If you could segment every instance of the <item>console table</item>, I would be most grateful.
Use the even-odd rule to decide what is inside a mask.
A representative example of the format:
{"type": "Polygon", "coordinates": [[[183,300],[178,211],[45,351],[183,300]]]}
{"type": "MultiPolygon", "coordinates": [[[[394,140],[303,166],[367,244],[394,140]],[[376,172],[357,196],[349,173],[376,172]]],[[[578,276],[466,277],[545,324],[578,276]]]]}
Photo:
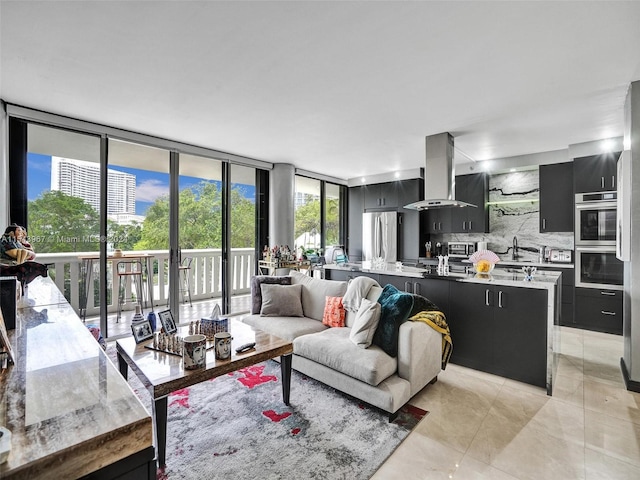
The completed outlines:
{"type": "Polygon", "coordinates": [[[0,476],[3,480],[28,478],[32,480],[58,478],[111,479],[156,479],[156,470],[152,418],[71,307],[62,296],[50,278],[38,278],[30,284],[27,296],[19,301],[15,329],[8,332],[16,360],[15,364],[0,375],[0,423],[12,432],[12,449],[7,462],[0,464],[0,476]]]}

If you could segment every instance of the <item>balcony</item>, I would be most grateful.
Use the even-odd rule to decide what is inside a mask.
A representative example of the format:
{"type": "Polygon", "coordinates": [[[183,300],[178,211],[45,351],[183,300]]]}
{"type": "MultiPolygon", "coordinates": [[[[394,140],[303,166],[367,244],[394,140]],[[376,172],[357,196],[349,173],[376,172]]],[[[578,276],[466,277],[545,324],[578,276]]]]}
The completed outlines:
{"type": "MultiPolygon", "coordinates": [[[[190,275],[191,295],[193,307],[181,301],[179,312],[181,324],[209,315],[222,296],[222,251],[218,249],[194,249],[181,251],[183,257],[192,257],[191,269],[186,273],[190,275]]],[[[78,315],[80,311],[80,297],[83,287],[82,262],[79,257],[97,254],[95,252],[38,254],[37,261],[49,265],[49,275],[78,315]]],[[[231,249],[230,265],[231,315],[243,313],[249,310],[250,279],[255,270],[255,250],[251,248],[231,249]]],[[[118,306],[117,281],[112,262],[107,261],[107,317],[109,338],[130,334],[130,319],[137,303],[131,302],[125,303],[120,321],[116,323],[116,315],[118,306]]],[[[155,311],[166,309],[168,301],[169,269],[169,253],[165,250],[135,251],[153,255],[153,295],[155,311]]],[[[86,323],[98,323],[100,313],[98,267],[95,266],[90,289],[94,293],[87,296],[86,323]]],[[[127,297],[131,297],[131,286],[127,285],[127,297]]],[[[151,310],[147,307],[145,314],[151,310]]]]}

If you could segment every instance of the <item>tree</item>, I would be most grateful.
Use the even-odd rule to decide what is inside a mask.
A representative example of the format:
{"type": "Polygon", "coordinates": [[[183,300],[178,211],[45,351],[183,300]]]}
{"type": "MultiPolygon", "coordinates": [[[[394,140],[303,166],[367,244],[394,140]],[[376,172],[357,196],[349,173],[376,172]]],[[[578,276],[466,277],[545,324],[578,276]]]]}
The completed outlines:
{"type": "Polygon", "coordinates": [[[55,190],[44,192],[36,199],[28,203],[28,232],[30,240],[36,253],[44,253],[98,251],[100,239],[99,215],[90,204],[80,198],[68,195],[60,191],[55,190]]]}
{"type": "Polygon", "coordinates": [[[136,243],[140,241],[142,236],[142,225],[138,222],[134,222],[130,224],[121,225],[111,220],[107,220],[108,241],[112,244],[114,248],[118,248],[122,250],[134,250],[136,243]]]}
{"type": "MultiPolygon", "coordinates": [[[[179,214],[180,222],[179,241],[181,249],[195,249],[222,248],[222,192],[215,182],[203,181],[196,185],[179,192],[179,214]]],[[[233,248],[253,247],[255,234],[255,203],[244,196],[239,186],[231,189],[230,219],[231,223],[231,244],[233,248]]],[[[148,209],[141,233],[141,239],[136,244],[136,249],[169,249],[169,199],[167,195],[157,199],[155,203],[148,209]]]]}

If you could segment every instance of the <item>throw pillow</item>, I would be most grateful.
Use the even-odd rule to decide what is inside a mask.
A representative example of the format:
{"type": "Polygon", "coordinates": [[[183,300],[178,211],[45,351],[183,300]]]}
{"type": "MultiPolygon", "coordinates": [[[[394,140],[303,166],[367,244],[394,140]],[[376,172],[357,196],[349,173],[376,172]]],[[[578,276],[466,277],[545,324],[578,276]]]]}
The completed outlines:
{"type": "Polygon", "coordinates": [[[352,342],[359,347],[364,349],[369,347],[372,343],[373,337],[380,320],[381,310],[381,305],[378,303],[365,298],[361,300],[360,307],[356,315],[349,337],[352,342]]]}
{"type": "Polygon", "coordinates": [[[276,285],[263,283],[261,286],[262,296],[262,306],[260,316],[276,316],[299,317],[303,316],[301,300],[301,285],[276,285]]]}
{"type": "Polygon", "coordinates": [[[408,319],[413,306],[413,298],[411,294],[402,292],[392,285],[388,284],[383,289],[378,301],[381,305],[381,315],[379,323],[376,329],[372,343],[378,346],[389,355],[393,357],[397,357],[399,331],[400,325],[408,319]]]}
{"type": "Polygon", "coordinates": [[[329,327],[345,327],[345,310],[343,306],[343,297],[337,297],[327,296],[325,302],[325,307],[322,322],[325,325],[329,327]]]}
{"type": "Polygon", "coordinates": [[[439,307],[427,298],[423,296],[415,294],[412,294],[413,300],[413,307],[409,315],[409,319],[418,313],[424,311],[440,311],[439,307]]]}
{"type": "Polygon", "coordinates": [[[251,278],[251,295],[252,299],[251,312],[253,314],[260,314],[262,305],[262,301],[261,284],[265,283],[269,284],[286,285],[291,285],[291,276],[273,276],[259,275],[251,278]]]}

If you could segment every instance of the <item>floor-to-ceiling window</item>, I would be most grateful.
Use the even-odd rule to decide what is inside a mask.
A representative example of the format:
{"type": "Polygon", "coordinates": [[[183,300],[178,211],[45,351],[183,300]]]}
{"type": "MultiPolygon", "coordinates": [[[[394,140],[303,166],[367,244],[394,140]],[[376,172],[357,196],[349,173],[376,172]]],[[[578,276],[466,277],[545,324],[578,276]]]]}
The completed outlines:
{"type": "Polygon", "coordinates": [[[344,244],[344,228],[343,223],[346,216],[344,212],[345,206],[341,199],[345,197],[344,186],[322,180],[315,179],[299,175],[295,175],[295,184],[294,206],[295,212],[295,244],[298,249],[302,248],[307,252],[321,253],[326,247],[344,244]]]}
{"type": "Polygon", "coordinates": [[[212,304],[222,298],[223,313],[236,313],[247,309],[228,299],[249,295],[249,278],[256,270],[256,245],[265,242],[267,237],[268,163],[80,121],[8,105],[9,133],[10,221],[26,225],[40,260],[51,265],[49,270],[73,307],[90,323],[100,322],[104,336],[130,334],[130,322],[135,306],[141,299],[145,299],[145,317],[151,306],[149,292],[153,297],[156,310],[167,308],[170,300],[176,302],[169,307],[190,314],[184,321],[209,315],[212,304]],[[131,285],[118,289],[114,258],[120,255],[145,254],[153,256],[153,265],[147,270],[153,284],[140,287],[131,285]],[[188,254],[194,258],[189,275],[192,300],[212,300],[205,310],[185,309],[190,296],[183,296],[184,275],[177,266],[188,254]],[[92,257],[90,286],[84,288],[83,257],[92,257]],[[124,313],[116,324],[111,324],[120,306],[124,313]],[[49,218],[54,208],[67,208],[54,215],[54,221],[49,218]],[[63,201],[52,202],[53,196],[61,197],[63,201]],[[46,193],[46,198],[30,206],[46,193]],[[120,293],[126,289],[125,295],[120,302],[120,293]],[[199,265],[194,257],[203,258],[199,265]],[[87,302],[82,303],[86,291],[87,302]]]}
{"type": "Polygon", "coordinates": [[[321,216],[321,181],[303,176],[295,175],[294,204],[294,245],[297,250],[301,248],[308,253],[319,253],[323,246],[321,216]]]}

